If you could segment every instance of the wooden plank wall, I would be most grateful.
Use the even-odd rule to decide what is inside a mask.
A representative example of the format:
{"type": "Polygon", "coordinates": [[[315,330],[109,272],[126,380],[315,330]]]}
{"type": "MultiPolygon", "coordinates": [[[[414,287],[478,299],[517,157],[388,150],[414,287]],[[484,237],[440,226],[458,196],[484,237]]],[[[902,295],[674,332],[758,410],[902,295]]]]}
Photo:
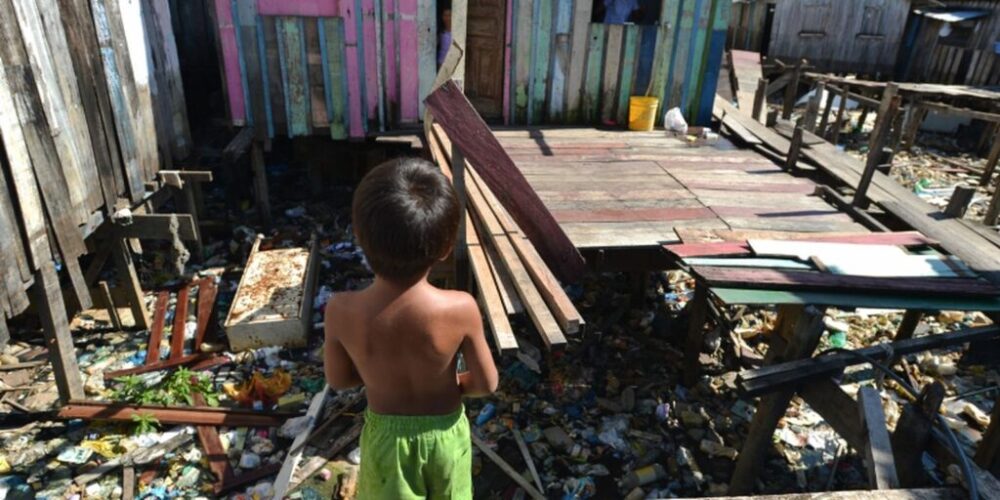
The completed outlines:
{"type": "Polygon", "coordinates": [[[938,34],[942,26],[941,22],[924,18],[911,21],[920,23],[909,56],[901,55],[909,63],[903,80],[933,83],[973,85],[978,86],[993,86],[1000,85],[1000,56],[993,45],[1000,40],[1000,0],[954,0],[942,2],[948,7],[975,10],[992,11],[992,14],[980,19],[971,37],[964,46],[959,46],[943,44],[938,34]]]}
{"type": "Polygon", "coordinates": [[[732,49],[756,52],[761,52],[765,41],[770,37],[770,33],[765,32],[767,13],[768,9],[774,4],[776,0],[744,0],[733,3],[726,49],[732,49]]]}
{"type": "Polygon", "coordinates": [[[826,72],[846,72],[858,74],[891,73],[894,69],[901,46],[907,17],[911,7],[911,0],[813,0],[809,2],[777,2],[774,15],[769,50],[769,55],[786,61],[797,61],[804,58],[820,70],[826,72]]]}
{"type": "Polygon", "coordinates": [[[87,251],[83,241],[93,221],[146,196],[145,186],[171,158],[183,158],[190,151],[190,138],[168,0],[0,0],[0,247],[0,345],[6,342],[4,320],[25,311],[29,302],[26,293],[38,271],[59,262],[76,277],[79,270],[77,259],[87,251]]]}
{"type": "MultiPolygon", "coordinates": [[[[234,0],[214,0],[230,116],[234,125],[252,124],[253,103],[247,100],[247,91],[256,80],[265,91],[267,130],[270,135],[330,134],[334,139],[359,138],[415,124],[422,117],[423,101],[436,71],[436,9],[434,0],[342,0],[336,16],[290,15],[310,10],[290,0],[280,9],[272,2],[245,2],[236,10],[234,0]],[[234,29],[250,21],[259,26],[256,32],[234,29]],[[242,64],[255,49],[261,64],[242,64]],[[268,12],[289,14],[263,15],[253,10],[265,4],[268,12]]],[[[729,21],[731,0],[664,0],[659,24],[654,26],[593,24],[591,0],[508,0],[505,55],[503,106],[505,125],[627,123],[629,95],[657,95],[667,107],[681,106],[690,122],[704,124],[709,119],[729,21]]],[[[460,13],[453,11],[454,37],[459,39],[460,13]]],[[[659,122],[666,107],[660,106],[659,122]]]]}

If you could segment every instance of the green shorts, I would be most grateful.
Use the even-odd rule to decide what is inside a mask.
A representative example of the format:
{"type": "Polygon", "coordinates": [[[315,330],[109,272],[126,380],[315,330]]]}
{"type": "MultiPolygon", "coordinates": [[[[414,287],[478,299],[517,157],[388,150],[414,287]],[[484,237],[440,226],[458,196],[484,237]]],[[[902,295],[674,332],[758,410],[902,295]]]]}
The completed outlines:
{"type": "Polygon", "coordinates": [[[366,411],[360,447],[362,452],[358,499],[472,499],[470,426],[463,406],[451,414],[436,416],[412,416],[384,415],[366,411]]]}

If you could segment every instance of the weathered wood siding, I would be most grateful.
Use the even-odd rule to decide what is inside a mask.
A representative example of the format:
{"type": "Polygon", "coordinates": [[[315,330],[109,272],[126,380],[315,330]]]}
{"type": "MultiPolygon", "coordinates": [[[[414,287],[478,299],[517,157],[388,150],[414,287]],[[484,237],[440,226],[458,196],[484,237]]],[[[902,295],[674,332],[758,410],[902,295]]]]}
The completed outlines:
{"type": "Polygon", "coordinates": [[[95,223],[121,207],[142,200],[147,194],[145,184],[153,180],[160,169],[189,154],[190,138],[168,0],[0,0],[0,246],[0,344],[6,342],[4,320],[25,311],[29,302],[26,292],[36,272],[55,260],[70,271],[70,279],[81,277],[77,259],[87,251],[83,240],[95,223]]]}
{"type": "Polygon", "coordinates": [[[776,6],[772,28],[769,55],[784,60],[806,59],[821,72],[847,72],[861,74],[890,73],[894,70],[911,4],[910,0],[779,0],[776,6]]]}
{"type": "MultiPolygon", "coordinates": [[[[234,125],[254,125],[253,106],[264,107],[267,134],[294,136],[329,133],[334,139],[359,138],[413,125],[422,117],[422,103],[436,71],[436,9],[434,0],[340,0],[338,16],[286,15],[311,12],[293,0],[281,4],[260,0],[234,9],[235,0],[214,0],[230,118],[234,125]],[[261,62],[256,71],[248,73],[244,61],[254,49],[261,62]],[[232,27],[247,23],[247,15],[259,28],[256,33],[239,32],[232,27]],[[248,99],[246,89],[259,81],[265,95],[248,99]],[[265,4],[268,11],[282,15],[263,15],[265,4]]],[[[659,24],[648,26],[591,24],[592,4],[591,0],[508,0],[506,22],[503,82],[503,115],[505,124],[569,124],[626,123],[629,95],[654,95],[662,98],[658,121],[668,107],[681,106],[690,122],[704,123],[709,119],[730,16],[731,0],[664,0],[659,24]]],[[[453,36],[459,41],[463,29],[462,9],[453,5],[453,36]]],[[[328,14],[332,6],[317,10],[328,14]]]]}
{"type": "Polygon", "coordinates": [[[769,32],[765,31],[768,10],[775,4],[777,0],[741,0],[733,3],[727,43],[727,48],[746,51],[761,52],[770,36],[769,32]]]}
{"type": "Polygon", "coordinates": [[[995,44],[1000,43],[1000,0],[947,0],[942,2],[946,7],[987,11],[990,15],[968,22],[974,25],[973,33],[966,43],[959,45],[942,41],[939,35],[943,22],[919,16],[912,16],[900,62],[900,78],[907,81],[984,86],[1000,85],[1000,54],[995,44]]]}

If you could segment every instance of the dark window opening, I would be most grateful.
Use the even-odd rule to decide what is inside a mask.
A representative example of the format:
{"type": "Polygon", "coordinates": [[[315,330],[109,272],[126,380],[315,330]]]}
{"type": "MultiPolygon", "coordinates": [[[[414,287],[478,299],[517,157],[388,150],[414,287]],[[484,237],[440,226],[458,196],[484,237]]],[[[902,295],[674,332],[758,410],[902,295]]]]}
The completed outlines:
{"type": "Polygon", "coordinates": [[[592,17],[591,21],[595,23],[616,24],[628,24],[653,25],[659,22],[662,5],[662,0],[593,0],[592,17]]]}
{"type": "Polygon", "coordinates": [[[939,43],[943,45],[966,48],[968,46],[975,31],[976,21],[956,23],[943,23],[939,31],[939,43]]]}

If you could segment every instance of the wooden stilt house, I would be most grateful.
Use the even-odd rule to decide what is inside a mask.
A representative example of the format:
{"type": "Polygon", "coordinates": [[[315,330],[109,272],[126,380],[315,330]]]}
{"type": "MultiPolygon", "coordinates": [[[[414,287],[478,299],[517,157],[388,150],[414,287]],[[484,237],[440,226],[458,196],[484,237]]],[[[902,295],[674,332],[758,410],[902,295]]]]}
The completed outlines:
{"type": "Polygon", "coordinates": [[[661,98],[660,117],[669,107],[681,107],[690,122],[708,122],[730,17],[731,0],[639,0],[637,14],[625,24],[604,24],[605,0],[214,0],[214,13],[229,117],[234,125],[258,125],[269,137],[329,134],[335,139],[358,138],[416,126],[422,117],[423,101],[436,75],[444,9],[451,9],[451,39],[466,51],[456,73],[471,101],[488,121],[512,125],[557,124],[626,124],[630,95],[654,95],[661,98]]]}

